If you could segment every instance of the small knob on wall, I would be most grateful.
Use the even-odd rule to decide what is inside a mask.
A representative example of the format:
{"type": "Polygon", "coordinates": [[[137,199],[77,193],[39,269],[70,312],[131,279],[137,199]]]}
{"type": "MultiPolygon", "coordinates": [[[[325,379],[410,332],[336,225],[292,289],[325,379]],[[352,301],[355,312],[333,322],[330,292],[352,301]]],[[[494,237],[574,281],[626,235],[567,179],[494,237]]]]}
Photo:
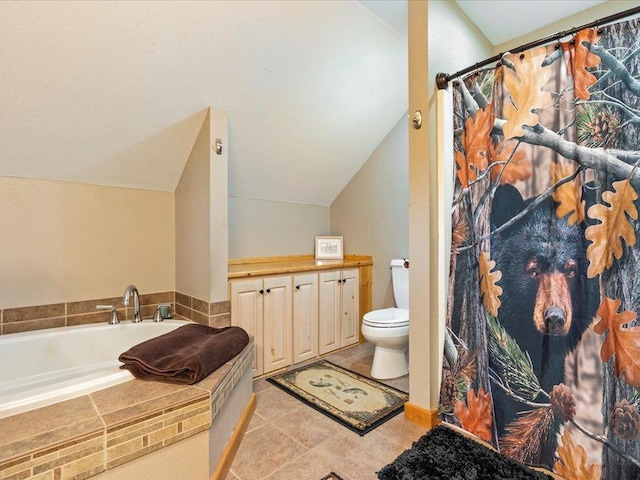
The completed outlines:
{"type": "Polygon", "coordinates": [[[420,129],[422,125],[422,118],[421,111],[417,109],[413,116],[412,121],[413,127],[416,129],[420,129]]]}

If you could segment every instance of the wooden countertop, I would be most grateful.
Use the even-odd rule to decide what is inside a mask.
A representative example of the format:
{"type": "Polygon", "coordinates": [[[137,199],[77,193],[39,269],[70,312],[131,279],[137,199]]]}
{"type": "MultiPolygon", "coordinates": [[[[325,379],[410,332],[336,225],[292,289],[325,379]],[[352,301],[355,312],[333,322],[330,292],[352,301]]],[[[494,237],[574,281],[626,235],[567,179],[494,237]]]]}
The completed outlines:
{"type": "Polygon", "coordinates": [[[363,255],[345,255],[344,259],[340,260],[315,260],[313,256],[309,255],[301,255],[297,256],[264,257],[237,259],[230,259],[228,269],[228,278],[230,279],[268,275],[293,273],[311,271],[346,268],[351,268],[370,265],[373,264],[372,257],[363,255]]]}

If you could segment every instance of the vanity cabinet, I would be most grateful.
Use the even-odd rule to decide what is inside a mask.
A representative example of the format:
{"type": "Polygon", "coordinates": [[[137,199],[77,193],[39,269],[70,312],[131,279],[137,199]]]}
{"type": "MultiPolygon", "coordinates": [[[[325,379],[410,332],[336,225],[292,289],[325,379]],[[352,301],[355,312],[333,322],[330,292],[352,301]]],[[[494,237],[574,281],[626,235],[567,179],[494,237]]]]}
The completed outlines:
{"type": "Polygon", "coordinates": [[[362,341],[360,334],[360,311],[371,311],[371,257],[353,256],[337,262],[319,262],[305,256],[261,259],[232,260],[229,264],[229,296],[231,303],[231,325],[243,327],[255,340],[254,377],[269,373],[362,341]]]}
{"type": "Polygon", "coordinates": [[[319,274],[319,354],[322,355],[359,342],[359,298],[358,291],[359,281],[358,268],[323,272],[319,274]]]}
{"type": "Polygon", "coordinates": [[[318,274],[313,273],[293,275],[293,364],[312,359],[318,356],[318,274]]]}
{"type": "Polygon", "coordinates": [[[292,306],[292,276],[271,276],[267,277],[230,281],[232,325],[239,326],[255,337],[255,344],[253,370],[253,377],[285,367],[291,364],[292,306]]]}

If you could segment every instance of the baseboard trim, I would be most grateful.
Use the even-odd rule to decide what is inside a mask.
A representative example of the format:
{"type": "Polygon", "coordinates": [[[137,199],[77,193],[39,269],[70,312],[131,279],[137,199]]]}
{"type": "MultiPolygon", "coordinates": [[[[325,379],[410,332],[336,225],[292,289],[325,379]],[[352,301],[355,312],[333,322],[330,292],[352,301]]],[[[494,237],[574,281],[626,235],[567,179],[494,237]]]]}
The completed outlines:
{"type": "Polygon", "coordinates": [[[256,407],[256,394],[252,393],[248,402],[230,438],[211,478],[211,480],[224,480],[226,479],[234,459],[248,426],[256,407]]]}
{"type": "Polygon", "coordinates": [[[428,428],[429,429],[434,427],[439,424],[438,413],[438,409],[429,410],[409,402],[406,402],[404,408],[404,415],[406,419],[413,422],[428,428]]]}

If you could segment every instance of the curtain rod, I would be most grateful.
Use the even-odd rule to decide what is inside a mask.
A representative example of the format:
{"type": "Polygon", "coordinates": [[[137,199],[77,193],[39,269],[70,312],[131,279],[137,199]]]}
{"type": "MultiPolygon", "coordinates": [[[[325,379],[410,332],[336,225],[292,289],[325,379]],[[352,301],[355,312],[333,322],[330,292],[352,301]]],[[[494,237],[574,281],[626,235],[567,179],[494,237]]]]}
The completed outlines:
{"type": "Polygon", "coordinates": [[[479,69],[485,66],[500,60],[505,53],[519,53],[535,47],[547,44],[578,32],[587,28],[600,27],[626,17],[640,13],[640,7],[636,7],[592,22],[585,25],[551,35],[499,54],[450,75],[443,73],[436,74],[436,84],[439,89],[447,89],[449,81],[479,69]]]}

